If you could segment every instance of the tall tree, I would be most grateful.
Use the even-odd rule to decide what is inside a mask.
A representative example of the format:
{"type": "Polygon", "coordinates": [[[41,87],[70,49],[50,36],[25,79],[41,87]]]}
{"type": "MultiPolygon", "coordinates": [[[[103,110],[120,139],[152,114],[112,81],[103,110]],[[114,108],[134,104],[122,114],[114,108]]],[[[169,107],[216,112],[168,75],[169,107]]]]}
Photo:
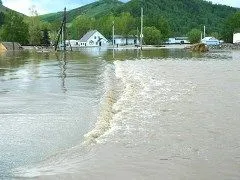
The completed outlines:
{"type": "Polygon", "coordinates": [[[30,16],[26,21],[29,26],[29,43],[32,45],[40,45],[41,41],[41,22],[37,12],[34,6],[33,5],[30,9],[31,18],[30,16]]]}
{"type": "Polygon", "coordinates": [[[74,19],[70,28],[70,31],[72,38],[76,39],[80,39],[85,33],[94,28],[95,20],[94,18],[90,18],[84,15],[80,15],[82,16],[78,16],[75,20],[74,19]]]}
{"type": "Polygon", "coordinates": [[[202,34],[201,30],[197,29],[192,29],[188,34],[188,36],[190,43],[199,43],[201,38],[201,32],[202,34]]]}
{"type": "Polygon", "coordinates": [[[47,47],[50,45],[50,41],[49,30],[46,28],[42,30],[42,33],[41,44],[47,47]]]}
{"type": "Polygon", "coordinates": [[[144,42],[149,45],[157,45],[162,43],[162,36],[161,31],[156,28],[157,27],[151,26],[153,27],[144,27],[144,42]]]}
{"type": "Polygon", "coordinates": [[[124,36],[128,36],[130,31],[135,28],[135,20],[133,16],[129,13],[122,13],[120,16],[116,17],[115,18],[115,23],[116,33],[124,36]]]}
{"type": "Polygon", "coordinates": [[[23,17],[12,11],[9,12],[5,14],[5,22],[2,28],[2,40],[13,42],[18,42],[22,44],[24,44],[28,43],[28,26],[24,21],[23,17]]]}

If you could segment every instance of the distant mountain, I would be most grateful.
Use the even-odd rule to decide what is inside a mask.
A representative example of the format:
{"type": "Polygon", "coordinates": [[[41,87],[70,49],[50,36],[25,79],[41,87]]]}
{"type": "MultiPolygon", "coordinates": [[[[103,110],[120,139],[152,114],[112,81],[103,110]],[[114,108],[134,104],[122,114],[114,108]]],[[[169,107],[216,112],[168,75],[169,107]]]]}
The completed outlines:
{"type": "Polygon", "coordinates": [[[6,13],[7,12],[13,11],[20,15],[25,16],[27,16],[23,14],[15,11],[6,7],[0,3],[0,12],[6,13]]]}
{"type": "Polygon", "coordinates": [[[118,14],[122,12],[129,12],[136,17],[140,17],[140,8],[143,7],[144,9],[145,20],[146,18],[145,24],[149,26],[154,24],[154,23],[158,17],[162,16],[168,20],[171,28],[175,35],[183,35],[187,33],[190,29],[195,28],[201,28],[205,25],[207,29],[207,32],[220,32],[223,24],[226,18],[238,11],[239,9],[227,6],[213,4],[209,2],[202,0],[132,0],[122,5],[119,9],[117,9],[115,13],[118,14]]]}
{"type": "MultiPolygon", "coordinates": [[[[120,1],[116,0],[99,0],[97,1],[84,6],[71,10],[70,9],[67,13],[67,21],[70,22],[78,16],[81,15],[85,15],[89,17],[97,17],[105,15],[112,11],[114,11],[119,7],[121,7],[124,3],[120,1]]],[[[52,22],[58,20],[62,20],[62,16],[63,12],[56,12],[58,13],[53,13],[42,15],[40,16],[41,20],[48,22],[52,22]]]]}

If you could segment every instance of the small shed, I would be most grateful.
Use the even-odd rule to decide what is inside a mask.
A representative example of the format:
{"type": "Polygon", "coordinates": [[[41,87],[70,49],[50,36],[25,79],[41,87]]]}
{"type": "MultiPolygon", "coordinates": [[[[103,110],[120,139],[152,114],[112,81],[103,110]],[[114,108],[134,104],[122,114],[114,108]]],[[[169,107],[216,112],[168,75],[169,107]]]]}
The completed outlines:
{"type": "Polygon", "coordinates": [[[123,46],[126,45],[139,45],[139,40],[137,36],[129,36],[125,37],[120,35],[115,35],[114,38],[114,44],[117,45],[123,46]]]}
{"type": "Polygon", "coordinates": [[[21,45],[19,43],[15,42],[1,42],[0,45],[0,51],[7,51],[22,50],[23,49],[21,45]]]}
{"type": "Polygon", "coordinates": [[[79,40],[66,40],[66,46],[68,47],[77,48],[75,47],[80,47],[80,43],[79,40]]]}
{"type": "Polygon", "coordinates": [[[239,43],[240,43],[240,33],[234,33],[233,36],[233,42],[234,44],[239,43]]]}
{"type": "Polygon", "coordinates": [[[202,39],[201,42],[207,45],[211,45],[209,46],[213,45],[211,46],[220,45],[220,41],[214,37],[206,37],[202,39]]]}

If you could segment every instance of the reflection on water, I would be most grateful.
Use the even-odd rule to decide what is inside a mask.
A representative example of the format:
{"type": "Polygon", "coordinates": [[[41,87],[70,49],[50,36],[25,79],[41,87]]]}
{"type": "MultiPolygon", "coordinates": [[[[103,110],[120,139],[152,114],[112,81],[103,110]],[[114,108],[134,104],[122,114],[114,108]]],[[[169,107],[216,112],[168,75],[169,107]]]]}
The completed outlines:
{"type": "MultiPolygon", "coordinates": [[[[77,52],[36,53],[24,52],[7,53],[0,56],[0,171],[0,179],[11,176],[12,169],[29,166],[43,162],[51,156],[56,164],[61,168],[61,163],[66,161],[66,165],[78,166],[73,171],[79,168],[85,177],[95,177],[101,179],[99,174],[104,176],[108,169],[111,169],[110,175],[121,174],[126,180],[128,176],[159,177],[160,174],[164,175],[164,171],[159,172],[159,168],[165,170],[165,174],[174,176],[169,166],[182,170],[187,170],[191,169],[188,163],[192,163],[202,171],[207,172],[196,159],[200,159],[206,167],[215,167],[214,161],[220,162],[214,154],[214,141],[221,145],[223,137],[232,146],[237,144],[238,138],[237,132],[236,109],[239,102],[235,90],[239,89],[237,72],[239,65],[239,52],[228,52],[217,51],[205,54],[200,54],[178,49],[150,50],[131,50],[117,49],[113,50],[99,49],[90,49],[77,52]],[[78,161],[79,153],[78,148],[72,157],[73,164],[69,163],[67,155],[63,153],[63,149],[70,153],[72,147],[78,147],[84,140],[84,135],[93,129],[101,111],[100,103],[107,94],[107,105],[111,105],[115,108],[113,112],[109,106],[104,112],[115,120],[99,127],[105,127],[104,132],[115,126],[103,139],[106,146],[93,151],[85,157],[90,161],[78,161]],[[231,128],[237,141],[233,141],[232,136],[225,136],[219,131],[224,131],[224,127],[231,128]],[[225,124],[224,120],[218,117],[224,117],[235,124],[234,128],[225,124]],[[208,164],[204,158],[213,154],[210,158],[212,164],[208,164]],[[98,173],[94,174],[95,170],[91,167],[98,167],[98,173]],[[227,113],[223,113],[223,109],[229,109],[227,113]],[[221,103],[220,98],[224,103],[213,104],[217,101],[221,103]],[[194,142],[192,136],[200,141],[194,142]],[[111,89],[106,89],[106,83],[111,89]],[[202,107],[201,102],[207,103],[202,107]],[[120,173],[128,171],[128,174],[120,173]],[[208,141],[209,133],[211,137],[208,141]],[[207,93],[208,88],[211,92],[207,93]]],[[[226,153],[231,151],[236,156],[236,149],[222,149],[225,152],[223,157],[230,161],[229,157],[226,153]]],[[[230,172],[236,170],[229,168],[232,163],[226,162],[226,166],[230,172]]],[[[94,132],[92,138],[100,137],[99,132],[94,132]]]]}
{"type": "Polygon", "coordinates": [[[60,74],[62,81],[62,89],[64,93],[68,90],[67,89],[65,83],[67,75],[66,73],[67,67],[67,60],[66,53],[62,53],[60,56],[62,57],[59,57],[59,54],[56,54],[56,57],[59,62],[59,66],[61,70],[61,74],[60,74]]]}

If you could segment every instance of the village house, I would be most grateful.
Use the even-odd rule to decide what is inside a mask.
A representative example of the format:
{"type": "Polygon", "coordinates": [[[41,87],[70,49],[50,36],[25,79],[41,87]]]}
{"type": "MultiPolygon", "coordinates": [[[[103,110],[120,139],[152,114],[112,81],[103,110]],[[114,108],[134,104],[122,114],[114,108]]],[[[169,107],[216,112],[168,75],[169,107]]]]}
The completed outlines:
{"type": "Polygon", "coordinates": [[[213,45],[212,46],[216,45],[220,45],[220,41],[214,37],[206,37],[202,39],[201,42],[207,45],[211,45],[209,46],[213,45]]]}
{"type": "Polygon", "coordinates": [[[130,36],[126,37],[119,35],[115,35],[114,38],[114,45],[118,46],[119,44],[119,46],[132,45],[139,45],[139,42],[138,38],[134,36],[130,36]]]}
{"type": "Polygon", "coordinates": [[[108,45],[108,41],[101,33],[96,30],[92,30],[88,32],[79,40],[66,40],[66,44],[68,48],[70,47],[74,48],[83,47],[99,47],[108,45]]]}
{"type": "Polygon", "coordinates": [[[234,33],[233,36],[233,42],[234,44],[239,43],[240,43],[240,32],[236,33],[234,33]]]}
{"type": "Polygon", "coordinates": [[[108,44],[108,40],[99,32],[97,30],[93,30],[88,32],[80,39],[79,43],[80,47],[97,47],[106,46],[108,44]]]}

